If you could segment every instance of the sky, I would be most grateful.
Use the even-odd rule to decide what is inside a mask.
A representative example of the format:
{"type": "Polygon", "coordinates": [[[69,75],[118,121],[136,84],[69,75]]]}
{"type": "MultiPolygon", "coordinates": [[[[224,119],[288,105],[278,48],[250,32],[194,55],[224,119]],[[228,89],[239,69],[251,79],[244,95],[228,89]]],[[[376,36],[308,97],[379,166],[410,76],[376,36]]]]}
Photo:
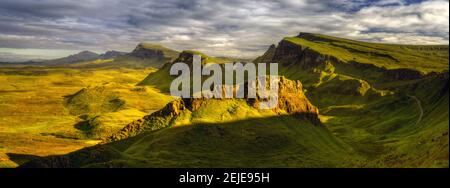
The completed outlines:
{"type": "Polygon", "coordinates": [[[277,1],[265,0],[124,0],[0,0],[0,61],[21,61],[29,59],[48,59],[65,56],[84,50],[99,52],[114,50],[129,52],[140,42],[149,42],[158,43],[177,50],[194,49],[215,56],[227,56],[248,58],[260,55],[272,44],[277,44],[284,36],[294,36],[301,32],[312,32],[372,42],[416,44],[449,44],[449,0],[367,0],[281,0],[277,1]]]}

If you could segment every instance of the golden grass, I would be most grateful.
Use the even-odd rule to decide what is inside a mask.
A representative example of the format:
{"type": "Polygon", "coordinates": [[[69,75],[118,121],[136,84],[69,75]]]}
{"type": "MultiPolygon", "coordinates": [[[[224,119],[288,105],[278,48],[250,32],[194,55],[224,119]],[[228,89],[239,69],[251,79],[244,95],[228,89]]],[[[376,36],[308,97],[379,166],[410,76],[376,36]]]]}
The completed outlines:
{"type": "Polygon", "coordinates": [[[96,123],[125,125],[127,121],[131,121],[141,116],[163,107],[166,103],[173,99],[169,96],[162,94],[157,90],[150,87],[139,87],[133,86],[155,69],[98,69],[42,68],[1,68],[0,73],[0,117],[0,167],[16,167],[20,161],[12,162],[10,155],[15,154],[42,156],[67,153],[97,143],[98,141],[83,137],[84,132],[73,126],[82,120],[78,117],[71,115],[64,106],[64,96],[73,94],[86,87],[100,85],[107,85],[108,90],[115,93],[127,103],[122,111],[102,114],[96,123]]]}

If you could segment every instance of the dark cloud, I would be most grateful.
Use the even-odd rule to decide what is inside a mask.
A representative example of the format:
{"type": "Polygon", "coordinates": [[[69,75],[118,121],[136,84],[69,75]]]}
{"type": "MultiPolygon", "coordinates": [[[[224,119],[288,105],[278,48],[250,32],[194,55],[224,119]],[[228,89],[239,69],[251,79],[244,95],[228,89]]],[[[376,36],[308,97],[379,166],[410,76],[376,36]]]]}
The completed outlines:
{"type": "Polygon", "coordinates": [[[96,50],[102,51],[111,49],[129,51],[140,41],[157,42],[178,49],[197,49],[213,55],[244,56],[255,56],[263,52],[270,44],[279,41],[283,36],[296,35],[299,31],[315,32],[370,41],[421,43],[448,43],[448,10],[448,1],[384,0],[371,1],[353,0],[320,1],[306,0],[282,0],[276,1],[262,0],[230,0],[226,1],[192,0],[83,0],[76,1],[62,0],[1,0],[0,5],[0,48],[30,48],[49,49],[96,50]]]}

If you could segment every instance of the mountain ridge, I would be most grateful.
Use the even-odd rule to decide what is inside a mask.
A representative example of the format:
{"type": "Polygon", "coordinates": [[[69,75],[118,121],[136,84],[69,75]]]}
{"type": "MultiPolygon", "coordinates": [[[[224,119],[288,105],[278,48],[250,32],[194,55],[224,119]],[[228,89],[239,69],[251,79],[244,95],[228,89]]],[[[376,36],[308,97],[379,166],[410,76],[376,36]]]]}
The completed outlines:
{"type": "MultiPolygon", "coordinates": [[[[176,99],[160,110],[131,123],[99,145],[81,150],[65,155],[51,156],[30,161],[20,167],[448,167],[448,114],[449,92],[448,51],[445,53],[446,46],[422,46],[369,43],[316,34],[302,33],[297,36],[284,38],[276,45],[271,45],[263,55],[255,59],[252,63],[279,63],[279,74],[283,79],[286,87],[282,86],[279,105],[275,110],[263,111],[254,108],[258,102],[250,99],[176,99]],[[426,58],[434,53],[435,57],[426,58]],[[418,61],[425,58],[426,62],[418,61]]],[[[174,60],[166,62],[162,68],[150,74],[139,83],[139,87],[154,87],[166,92],[173,78],[169,73],[170,65],[178,61],[188,64],[192,64],[192,55],[203,53],[186,50],[180,53],[174,60]]],[[[213,58],[203,54],[202,62],[206,63],[213,58]]]]}

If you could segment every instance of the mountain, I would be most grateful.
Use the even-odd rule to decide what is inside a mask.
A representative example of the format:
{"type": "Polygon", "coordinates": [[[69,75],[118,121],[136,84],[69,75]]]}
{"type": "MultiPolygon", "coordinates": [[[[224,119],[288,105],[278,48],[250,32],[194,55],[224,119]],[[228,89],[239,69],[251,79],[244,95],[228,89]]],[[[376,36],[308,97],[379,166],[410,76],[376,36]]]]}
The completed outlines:
{"type": "Polygon", "coordinates": [[[128,53],[113,51],[106,52],[106,53],[99,56],[98,60],[94,61],[86,62],[82,62],[75,64],[71,65],[72,67],[95,68],[133,68],[137,69],[153,67],[151,68],[161,68],[162,65],[173,60],[178,56],[179,52],[176,51],[157,44],[145,43],[139,43],[136,47],[132,52],[128,53]]]}
{"type": "Polygon", "coordinates": [[[97,58],[102,59],[111,59],[123,56],[127,54],[126,52],[114,51],[113,49],[112,51],[108,51],[103,54],[99,55],[99,57],[97,58]]]}
{"type": "MultiPolygon", "coordinates": [[[[253,63],[278,63],[281,80],[278,107],[273,110],[260,110],[255,107],[259,99],[176,99],[160,110],[130,123],[107,139],[102,144],[80,150],[66,155],[45,157],[25,163],[22,167],[449,167],[449,109],[449,90],[448,45],[406,45],[370,43],[311,33],[301,33],[296,36],[283,38],[277,45],[271,45],[263,55],[255,59],[253,63]]],[[[220,58],[208,56],[199,52],[186,50],[155,72],[149,74],[139,85],[154,87],[166,93],[174,77],[169,75],[170,65],[175,62],[183,62],[191,66],[193,54],[202,54],[202,64],[215,63],[222,64],[230,62],[220,58]]]]}
{"type": "Polygon", "coordinates": [[[132,61],[135,61],[135,63],[141,64],[144,66],[148,66],[158,68],[160,68],[163,64],[173,60],[174,59],[178,56],[179,52],[168,48],[158,44],[146,43],[139,43],[133,51],[119,59],[116,60],[120,62],[124,63],[132,61]]]}
{"type": "Polygon", "coordinates": [[[128,55],[133,57],[145,59],[145,58],[154,59],[162,59],[160,60],[169,59],[173,59],[177,57],[179,53],[179,52],[176,51],[163,46],[158,44],[146,43],[141,43],[136,46],[136,47],[132,52],[128,54],[128,55]]]}
{"type": "Polygon", "coordinates": [[[448,80],[449,76],[448,67],[448,45],[406,45],[369,43],[310,33],[301,33],[297,36],[284,38],[275,48],[271,47],[264,55],[256,59],[255,62],[266,62],[279,63],[279,74],[293,80],[301,80],[307,92],[307,96],[320,110],[328,120],[325,124],[342,140],[349,144],[365,158],[371,158],[373,162],[363,162],[364,166],[412,167],[423,166],[448,166],[448,125],[448,80]]]}
{"type": "Polygon", "coordinates": [[[316,34],[305,33],[301,33],[295,37],[286,37],[277,46],[275,52],[269,50],[265,55],[267,55],[256,60],[261,62],[263,57],[265,61],[277,62],[280,63],[286,72],[292,71],[295,75],[300,68],[304,73],[306,70],[319,69],[334,68],[334,71],[339,72],[357,77],[363,77],[372,82],[380,82],[398,80],[404,80],[421,78],[426,74],[432,72],[440,72],[448,70],[448,45],[405,45],[389,44],[369,43],[316,34]],[[297,65],[292,68],[291,65],[297,65]],[[286,70],[293,68],[295,70],[286,70]]]}
{"type": "Polygon", "coordinates": [[[88,148],[63,156],[54,156],[33,160],[21,167],[156,167],[160,166],[171,167],[257,167],[280,166],[305,167],[324,166],[339,166],[338,161],[353,155],[352,149],[340,142],[323,126],[318,117],[318,111],[305,96],[300,82],[281,78],[279,94],[281,102],[275,110],[259,110],[254,106],[256,101],[249,99],[196,99],[188,98],[175,100],[162,109],[131,123],[114,135],[103,144],[88,148]],[[336,159],[332,160],[327,159],[330,154],[336,159]],[[302,163],[297,160],[307,160],[302,163]]]}
{"type": "Polygon", "coordinates": [[[149,67],[160,68],[165,63],[174,60],[178,56],[179,52],[165,47],[161,45],[148,43],[139,43],[133,51],[129,53],[111,50],[101,54],[88,51],[84,51],[61,58],[49,60],[42,60],[30,62],[24,62],[12,64],[13,63],[0,63],[5,66],[14,65],[27,65],[50,66],[63,66],[91,68],[106,67],[123,67],[142,68],[149,67]]]}
{"type": "Polygon", "coordinates": [[[274,55],[276,50],[276,45],[274,44],[272,44],[268,49],[262,56],[258,57],[253,61],[256,63],[272,63],[269,61],[272,61],[274,55]]]}
{"type": "Polygon", "coordinates": [[[85,62],[90,61],[106,59],[112,59],[121,57],[127,54],[126,52],[122,52],[111,50],[113,51],[108,51],[102,54],[98,54],[93,52],[87,51],[83,51],[79,53],[62,58],[50,60],[43,61],[42,64],[47,65],[57,65],[72,64],[85,62]]]}
{"type": "Polygon", "coordinates": [[[201,57],[202,64],[213,63],[221,64],[234,62],[236,60],[231,58],[216,57],[212,57],[205,54],[201,52],[193,50],[183,50],[177,58],[170,62],[166,63],[157,71],[148,75],[145,79],[141,81],[138,85],[142,86],[146,86],[150,85],[154,86],[159,89],[163,92],[170,92],[170,84],[175,77],[176,76],[170,76],[169,71],[170,73],[170,68],[173,63],[182,62],[187,63],[192,69],[192,58],[194,54],[202,56],[201,57]]]}
{"type": "Polygon", "coordinates": [[[75,63],[78,62],[83,61],[87,61],[94,60],[99,58],[99,54],[93,52],[87,51],[83,51],[76,54],[61,58],[50,60],[46,60],[42,62],[43,64],[48,65],[67,64],[75,63]]]}
{"type": "Polygon", "coordinates": [[[185,98],[177,100],[170,103],[164,108],[159,111],[154,113],[128,125],[122,130],[107,140],[112,141],[117,141],[139,133],[145,130],[154,130],[170,126],[185,125],[202,121],[212,123],[212,122],[233,121],[274,115],[295,114],[296,118],[304,119],[309,121],[315,125],[321,125],[318,115],[319,113],[317,108],[309,102],[303,92],[302,84],[298,81],[292,81],[281,77],[279,82],[278,101],[278,106],[271,111],[261,111],[257,110],[259,105],[260,99],[248,99],[244,100],[228,99],[209,99],[199,98],[201,99],[185,98]]]}

